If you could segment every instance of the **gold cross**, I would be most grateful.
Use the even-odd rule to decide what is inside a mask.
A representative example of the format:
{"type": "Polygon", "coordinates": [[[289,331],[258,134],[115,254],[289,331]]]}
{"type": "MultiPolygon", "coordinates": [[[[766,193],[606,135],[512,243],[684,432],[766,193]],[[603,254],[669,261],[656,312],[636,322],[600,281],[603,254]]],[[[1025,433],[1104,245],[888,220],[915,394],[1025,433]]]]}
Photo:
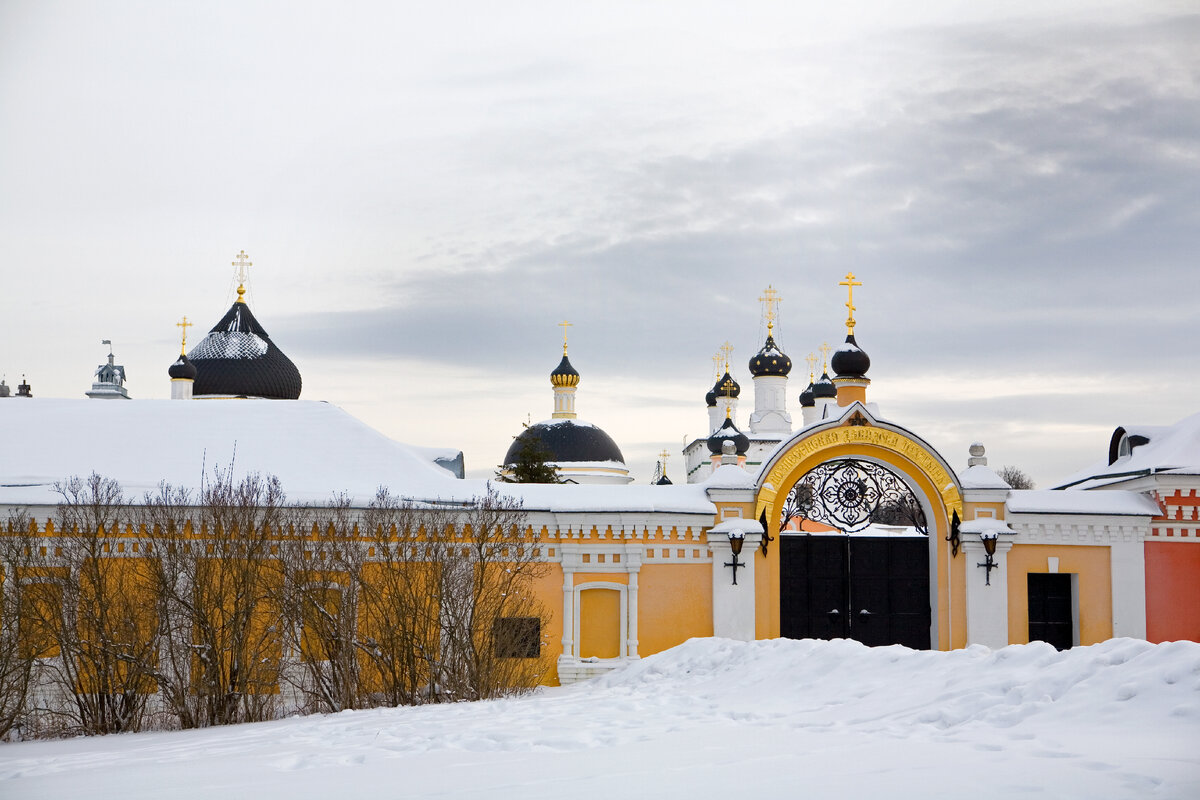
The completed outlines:
{"type": "Polygon", "coordinates": [[[774,321],[777,315],[778,304],[782,301],[778,292],[770,284],[759,299],[764,305],[764,313],[768,329],[768,335],[771,336],[773,331],[774,321]]]}
{"type": "Polygon", "coordinates": [[[806,358],[807,363],[810,371],[810,384],[815,380],[815,365],[818,359],[815,353],[809,353],[806,358]]]}
{"type": "Polygon", "coordinates": [[[849,315],[846,323],[849,335],[853,335],[855,324],[854,315],[855,307],[853,304],[853,287],[862,285],[862,283],[856,280],[852,272],[848,272],[844,281],[839,282],[839,285],[848,287],[848,302],[845,304],[848,309],[849,315]]]}
{"type": "Polygon", "coordinates": [[[821,349],[823,356],[823,372],[828,373],[828,363],[829,353],[831,349],[830,345],[826,342],[822,344],[821,349]]]}
{"type": "Polygon", "coordinates": [[[724,359],[725,365],[725,372],[729,371],[731,353],[733,352],[733,347],[727,340],[720,349],[724,359]]]}
{"type": "Polygon", "coordinates": [[[557,324],[563,329],[563,348],[564,356],[568,355],[567,354],[567,328],[573,325],[567,321],[562,322],[557,324]]]}
{"type": "Polygon", "coordinates": [[[714,380],[719,379],[721,375],[720,365],[722,360],[722,354],[720,350],[712,356],[713,366],[713,376],[714,380]]]}
{"type": "Polygon", "coordinates": [[[180,323],[176,323],[176,327],[181,327],[182,335],[181,354],[186,355],[186,328],[193,326],[193,323],[188,322],[186,315],[185,315],[180,323]]]}
{"type": "Polygon", "coordinates": [[[667,459],[669,455],[668,451],[664,449],[660,452],[659,456],[661,461],[661,468],[664,475],[666,471],[666,465],[667,459]]]}
{"type": "Polygon", "coordinates": [[[251,267],[255,264],[245,252],[247,251],[243,250],[237,254],[237,261],[233,261],[233,266],[238,267],[238,302],[242,303],[246,302],[245,298],[246,290],[246,279],[249,275],[246,271],[246,267],[251,267]]]}

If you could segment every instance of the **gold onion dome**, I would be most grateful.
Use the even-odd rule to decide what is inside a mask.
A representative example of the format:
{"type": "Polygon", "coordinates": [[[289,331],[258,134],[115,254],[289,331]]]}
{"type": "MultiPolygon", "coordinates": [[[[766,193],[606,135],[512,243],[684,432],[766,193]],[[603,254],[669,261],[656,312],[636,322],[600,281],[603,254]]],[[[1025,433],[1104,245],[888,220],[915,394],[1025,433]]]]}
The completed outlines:
{"type": "Polygon", "coordinates": [[[776,376],[787,376],[790,372],[792,365],[791,359],[780,350],[772,335],[769,334],[761,350],[750,359],[749,366],[750,372],[753,377],[776,376]]]}
{"type": "Polygon", "coordinates": [[[558,365],[550,375],[552,385],[558,387],[575,387],[579,384],[580,377],[579,373],[575,370],[569,361],[567,354],[564,352],[562,359],[558,365]]]}

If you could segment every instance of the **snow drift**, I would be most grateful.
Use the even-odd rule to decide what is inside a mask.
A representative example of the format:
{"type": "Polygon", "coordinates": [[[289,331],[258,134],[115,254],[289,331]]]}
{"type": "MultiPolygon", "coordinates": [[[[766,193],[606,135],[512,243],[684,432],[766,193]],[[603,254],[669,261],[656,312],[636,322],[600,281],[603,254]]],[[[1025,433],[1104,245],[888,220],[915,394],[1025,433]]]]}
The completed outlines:
{"type": "Polygon", "coordinates": [[[1004,797],[1030,792],[1055,797],[1198,797],[1200,788],[1200,643],[1153,644],[1124,638],[1060,653],[1045,643],[944,652],[914,651],[902,647],[868,648],[851,641],[772,640],[747,643],[698,638],[589,683],[493,702],[366,711],[227,728],[0,746],[0,796],[15,798],[90,796],[132,798],[239,796],[294,798],[369,797],[538,798],[629,796],[723,798],[751,793],[759,797],[1004,797]]]}

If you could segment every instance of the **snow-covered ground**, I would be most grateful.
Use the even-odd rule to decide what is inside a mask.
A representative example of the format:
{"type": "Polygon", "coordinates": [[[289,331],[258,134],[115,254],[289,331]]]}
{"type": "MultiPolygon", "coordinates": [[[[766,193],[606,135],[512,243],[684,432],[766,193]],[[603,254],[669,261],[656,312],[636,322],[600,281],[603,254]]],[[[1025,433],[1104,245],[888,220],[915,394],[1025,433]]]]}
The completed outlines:
{"type": "Polygon", "coordinates": [[[1151,644],[1125,639],[1059,653],[1041,642],[991,651],[981,647],[947,653],[864,647],[854,642],[773,640],[749,643],[696,639],[593,682],[504,701],[357,712],[199,731],[129,735],[0,746],[0,798],[348,798],[556,798],[573,797],[800,798],[849,797],[996,798],[1027,794],[1053,798],[1200,798],[1200,643],[1151,644]]]}

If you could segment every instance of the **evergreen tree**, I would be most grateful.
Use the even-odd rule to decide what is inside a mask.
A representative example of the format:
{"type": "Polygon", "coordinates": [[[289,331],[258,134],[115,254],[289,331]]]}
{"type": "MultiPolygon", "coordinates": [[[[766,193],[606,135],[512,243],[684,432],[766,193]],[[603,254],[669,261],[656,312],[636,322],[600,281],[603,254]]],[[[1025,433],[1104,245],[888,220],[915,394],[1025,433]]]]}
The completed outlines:
{"type": "Polygon", "coordinates": [[[556,467],[548,460],[553,457],[536,435],[530,434],[526,425],[526,432],[517,437],[518,449],[512,462],[500,466],[496,473],[498,481],[514,483],[563,483],[556,467]]]}

